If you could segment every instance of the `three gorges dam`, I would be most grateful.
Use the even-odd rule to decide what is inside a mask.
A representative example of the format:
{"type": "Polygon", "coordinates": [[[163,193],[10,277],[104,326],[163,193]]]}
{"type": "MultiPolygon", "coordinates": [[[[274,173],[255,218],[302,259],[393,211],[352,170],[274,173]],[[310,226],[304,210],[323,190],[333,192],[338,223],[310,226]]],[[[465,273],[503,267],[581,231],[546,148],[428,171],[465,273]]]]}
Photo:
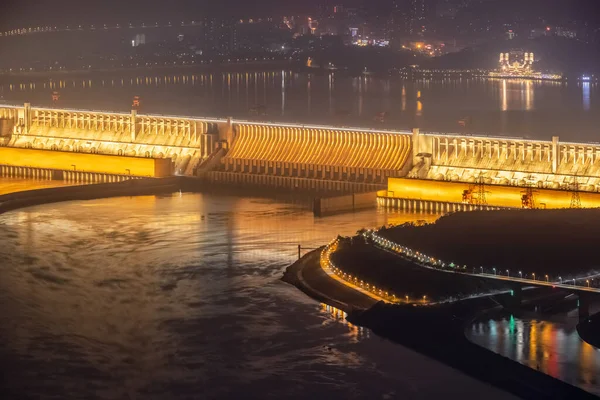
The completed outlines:
{"type": "Polygon", "coordinates": [[[547,141],[512,138],[421,132],[417,128],[410,131],[390,131],[330,126],[319,126],[220,119],[141,114],[134,110],[129,113],[34,107],[27,103],[22,106],[0,105],[0,175],[5,176],[57,179],[80,182],[113,182],[142,177],[159,178],[178,175],[213,183],[269,187],[287,190],[319,191],[343,194],[377,193],[379,204],[433,211],[447,211],[484,206],[521,207],[524,192],[537,195],[537,206],[551,208],[569,207],[574,191],[583,207],[600,206],[600,144],[562,142],[556,136],[547,141]],[[476,185],[480,195],[487,193],[485,201],[474,192],[473,200],[465,200],[465,194],[476,185]]]}

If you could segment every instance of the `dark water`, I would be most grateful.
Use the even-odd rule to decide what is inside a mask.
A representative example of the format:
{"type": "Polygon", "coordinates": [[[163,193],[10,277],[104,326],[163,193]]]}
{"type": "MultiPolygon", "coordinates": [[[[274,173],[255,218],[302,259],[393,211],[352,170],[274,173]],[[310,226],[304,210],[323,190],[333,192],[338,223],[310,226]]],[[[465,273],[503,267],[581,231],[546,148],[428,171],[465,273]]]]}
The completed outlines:
{"type": "Polygon", "coordinates": [[[534,315],[515,316],[511,315],[491,319],[477,323],[467,330],[467,335],[470,340],[495,352],[550,375],[583,389],[596,395],[600,396],[600,350],[583,341],[579,336],[576,329],[578,318],[576,309],[572,312],[556,315],[549,319],[542,319],[534,315]]]}
{"type": "Polygon", "coordinates": [[[344,321],[342,313],[312,301],[295,288],[279,281],[286,266],[296,258],[297,244],[315,248],[338,234],[351,234],[361,227],[421,219],[421,215],[391,214],[377,210],[317,219],[302,206],[266,200],[199,194],[179,194],[165,197],[120,198],[32,207],[0,216],[0,364],[4,399],[20,398],[119,399],[310,398],[427,399],[479,397],[496,399],[512,397],[405,348],[390,343],[344,321]]]}
{"type": "Polygon", "coordinates": [[[430,131],[498,134],[548,140],[554,135],[559,135],[562,141],[598,141],[598,129],[600,118],[599,85],[587,83],[564,83],[509,80],[469,80],[409,81],[398,78],[380,78],[372,76],[352,77],[339,73],[318,75],[292,72],[193,73],[188,69],[176,73],[155,71],[121,73],[110,75],[93,75],[82,77],[58,76],[52,79],[22,77],[4,78],[0,83],[0,94],[6,101],[21,103],[29,100],[35,105],[52,106],[52,91],[59,91],[60,99],[55,105],[59,107],[127,111],[131,109],[133,96],[141,96],[141,112],[162,114],[248,118],[277,121],[330,124],[392,129],[411,129],[415,127],[430,131]],[[249,110],[257,105],[266,105],[267,116],[251,116],[249,110]],[[373,117],[382,112],[390,113],[385,122],[375,122],[373,117]],[[458,121],[465,118],[469,121],[466,128],[459,126],[458,121]]]}

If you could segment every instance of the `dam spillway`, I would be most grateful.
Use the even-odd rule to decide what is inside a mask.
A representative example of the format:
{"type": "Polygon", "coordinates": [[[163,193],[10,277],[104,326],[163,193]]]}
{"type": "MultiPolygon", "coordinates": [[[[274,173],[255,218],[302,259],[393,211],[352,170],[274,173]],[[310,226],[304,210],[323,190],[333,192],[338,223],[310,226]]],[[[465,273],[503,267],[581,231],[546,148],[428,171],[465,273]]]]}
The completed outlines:
{"type": "MultiPolygon", "coordinates": [[[[600,145],[591,143],[562,143],[557,136],[550,141],[421,132],[417,129],[410,131],[391,131],[354,128],[243,121],[229,119],[184,117],[98,111],[37,108],[27,104],[23,106],[0,106],[0,145],[14,148],[107,155],[135,158],[170,159],[173,175],[200,176],[208,172],[221,173],[225,176],[242,175],[251,183],[285,179],[355,183],[384,186],[389,178],[408,178],[471,183],[481,178],[488,184],[564,189],[576,182],[579,190],[598,192],[600,187],[600,145]]],[[[312,183],[301,181],[302,187],[311,187],[312,183]]]]}
{"type": "Polygon", "coordinates": [[[274,125],[259,123],[241,123],[235,125],[235,138],[231,149],[223,161],[226,170],[252,173],[281,175],[293,177],[319,178],[337,180],[363,181],[385,183],[388,177],[401,176],[405,175],[410,164],[407,162],[411,154],[411,138],[408,133],[373,131],[361,131],[350,129],[330,127],[318,127],[274,125]]]}

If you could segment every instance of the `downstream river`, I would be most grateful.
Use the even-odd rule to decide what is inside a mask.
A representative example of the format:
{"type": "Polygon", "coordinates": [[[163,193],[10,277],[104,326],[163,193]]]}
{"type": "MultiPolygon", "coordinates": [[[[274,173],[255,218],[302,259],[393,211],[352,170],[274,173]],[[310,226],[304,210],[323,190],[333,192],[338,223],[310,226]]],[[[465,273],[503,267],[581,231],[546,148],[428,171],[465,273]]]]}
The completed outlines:
{"type": "Polygon", "coordinates": [[[509,395],[407,349],[384,340],[344,321],[342,313],[321,305],[280,280],[286,266],[297,258],[297,244],[315,248],[339,234],[351,234],[361,227],[423,219],[422,215],[392,214],[377,210],[318,219],[303,205],[270,200],[186,193],[162,197],[135,197],[49,204],[0,215],[0,362],[3,398],[45,399],[233,399],[250,398],[417,399],[472,398],[474,393],[489,399],[511,399],[509,395]]]}
{"type": "Polygon", "coordinates": [[[559,313],[545,320],[534,314],[525,314],[520,316],[510,315],[501,316],[478,322],[466,331],[468,338],[472,341],[495,352],[581,388],[600,397],[600,350],[583,341],[579,336],[576,327],[578,319],[578,313],[576,309],[569,313],[559,313]]]}

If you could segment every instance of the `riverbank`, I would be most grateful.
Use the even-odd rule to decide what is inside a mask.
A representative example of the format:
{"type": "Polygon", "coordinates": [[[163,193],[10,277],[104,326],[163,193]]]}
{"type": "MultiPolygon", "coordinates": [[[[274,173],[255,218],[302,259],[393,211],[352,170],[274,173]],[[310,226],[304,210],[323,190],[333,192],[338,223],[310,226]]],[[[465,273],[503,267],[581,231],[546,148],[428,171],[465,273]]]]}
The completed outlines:
{"type": "MultiPolygon", "coordinates": [[[[466,213],[457,213],[442,217],[433,224],[418,226],[408,225],[381,229],[378,234],[384,238],[448,263],[453,263],[460,266],[467,265],[467,269],[483,267],[490,274],[493,267],[500,274],[509,273],[516,277],[520,270],[523,278],[547,279],[551,281],[565,281],[582,276],[588,276],[600,272],[597,261],[597,245],[595,239],[600,233],[600,225],[596,224],[600,217],[600,209],[567,209],[539,210],[526,210],[475,211],[466,213]]],[[[600,286],[600,281],[590,280],[590,286],[600,286]]]]}
{"type": "Polygon", "coordinates": [[[591,316],[587,319],[580,322],[577,326],[577,331],[579,335],[584,341],[593,346],[600,349],[600,313],[591,316]]]}
{"type": "Polygon", "coordinates": [[[78,76],[87,77],[96,75],[129,74],[136,77],[140,72],[147,73],[157,72],[164,73],[175,73],[181,71],[199,72],[203,73],[224,72],[234,72],[252,70],[276,71],[283,69],[289,69],[296,66],[295,61],[285,60],[269,60],[267,61],[259,61],[239,63],[235,62],[175,65],[127,67],[96,69],[65,70],[47,71],[29,71],[7,72],[0,73],[0,79],[5,78],[18,78],[22,77],[35,78],[47,78],[51,77],[56,78],[67,76],[78,76]]]}
{"type": "Polygon", "coordinates": [[[309,296],[317,300],[342,310],[348,313],[358,310],[365,310],[375,305],[378,302],[368,296],[353,290],[349,290],[346,286],[328,277],[320,265],[320,254],[323,248],[319,248],[309,252],[303,256],[297,261],[287,268],[282,279],[285,282],[295,286],[309,296]]]}
{"type": "Polygon", "coordinates": [[[592,399],[596,397],[589,393],[501,356],[470,342],[464,334],[464,326],[473,320],[474,316],[482,310],[497,307],[498,303],[489,297],[485,297],[440,305],[421,307],[410,305],[391,305],[369,299],[368,303],[353,303],[354,299],[369,298],[333,280],[324,273],[319,273],[319,250],[306,255],[287,269],[283,280],[296,286],[313,298],[348,312],[348,321],[370,329],[378,335],[410,348],[459,370],[471,376],[505,390],[525,399],[561,399],[565,398],[592,399]]]}

